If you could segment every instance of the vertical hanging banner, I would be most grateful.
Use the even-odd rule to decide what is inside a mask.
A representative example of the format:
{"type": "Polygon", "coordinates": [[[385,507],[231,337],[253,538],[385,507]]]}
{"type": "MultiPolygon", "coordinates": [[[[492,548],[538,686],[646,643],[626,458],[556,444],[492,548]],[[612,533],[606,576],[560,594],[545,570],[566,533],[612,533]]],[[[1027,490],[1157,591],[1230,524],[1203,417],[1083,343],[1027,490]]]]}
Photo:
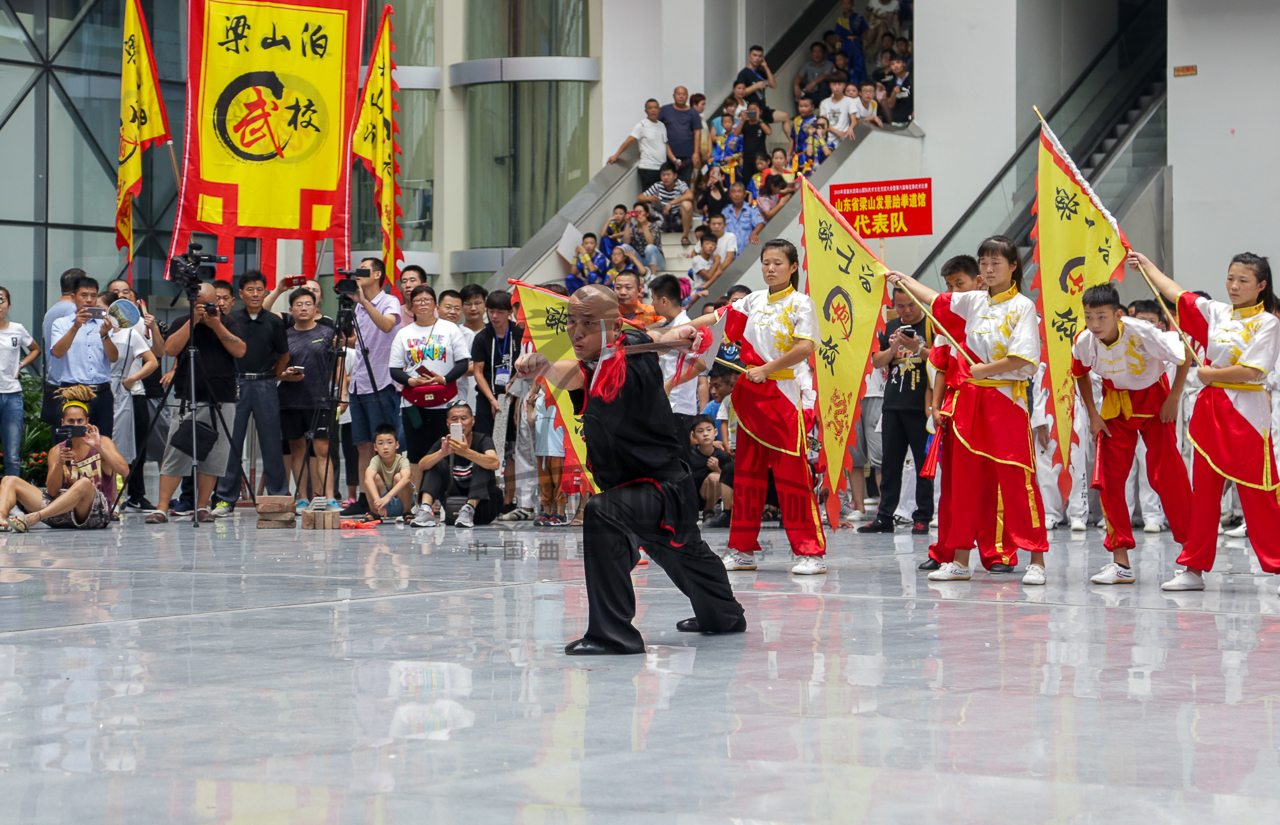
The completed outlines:
{"type": "Polygon", "coordinates": [[[348,149],[355,118],[365,2],[356,0],[193,0],[189,4],[188,87],[184,167],[171,255],[184,251],[192,232],[206,232],[223,238],[256,237],[268,243],[281,239],[315,241],[330,237],[346,242],[350,205],[348,149]]]}
{"type": "Polygon", "coordinates": [[[141,193],[143,172],[142,155],[146,148],[171,141],[166,112],[160,90],[150,38],[138,0],[126,0],[123,30],[123,44],[116,219],[117,249],[126,249],[130,279],[133,259],[133,199],[141,193]]]}
{"type": "Polygon", "coordinates": [[[391,5],[385,5],[366,75],[352,142],[352,154],[361,160],[375,181],[375,195],[383,237],[382,257],[393,284],[398,283],[399,263],[403,258],[399,243],[401,237],[398,175],[400,170],[396,157],[401,152],[395,137],[398,132],[395,115],[398,108],[393,96],[399,89],[393,77],[395,66],[393,55],[395,50],[392,38],[391,5]]]}
{"type": "MultiPolygon", "coordinates": [[[[520,281],[510,280],[517,322],[525,328],[527,339],[535,350],[552,362],[575,358],[571,341],[567,332],[567,310],[568,298],[520,281]]],[[[599,492],[586,465],[586,450],[581,415],[575,415],[569,392],[551,386],[551,394],[556,407],[556,425],[564,428],[566,435],[566,449],[581,467],[593,492],[599,492]]]]}
{"type": "Polygon", "coordinates": [[[863,396],[876,334],[884,329],[883,308],[886,304],[885,274],[889,269],[875,256],[841,214],[805,179],[803,183],[802,224],[806,289],[818,308],[819,339],[814,371],[822,436],[821,447],[828,477],[828,509],[831,523],[838,523],[839,498],[834,494],[843,482],[843,471],[851,466],[850,447],[863,396]]]}
{"type": "Polygon", "coordinates": [[[1082,293],[1091,286],[1123,280],[1127,240],[1047,124],[1043,122],[1039,145],[1036,199],[1032,208],[1036,218],[1032,234],[1037,272],[1031,289],[1037,291],[1045,364],[1046,412],[1054,417],[1053,432],[1059,470],[1058,487],[1064,500],[1070,495],[1071,481],[1069,461],[1071,443],[1078,442],[1074,432],[1076,388],[1072,370],[1072,344],[1083,327],[1082,293]]]}

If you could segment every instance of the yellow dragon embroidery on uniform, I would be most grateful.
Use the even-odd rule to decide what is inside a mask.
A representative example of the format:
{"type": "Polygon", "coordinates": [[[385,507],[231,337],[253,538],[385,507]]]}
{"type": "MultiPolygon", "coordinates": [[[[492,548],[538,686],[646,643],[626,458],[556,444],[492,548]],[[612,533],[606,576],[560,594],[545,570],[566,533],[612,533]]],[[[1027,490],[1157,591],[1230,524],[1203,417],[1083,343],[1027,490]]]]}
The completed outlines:
{"type": "Polygon", "coordinates": [[[1131,336],[1128,340],[1126,351],[1129,361],[1127,369],[1129,374],[1135,376],[1141,375],[1145,370],[1145,355],[1138,348],[1138,340],[1136,336],[1131,336]]]}

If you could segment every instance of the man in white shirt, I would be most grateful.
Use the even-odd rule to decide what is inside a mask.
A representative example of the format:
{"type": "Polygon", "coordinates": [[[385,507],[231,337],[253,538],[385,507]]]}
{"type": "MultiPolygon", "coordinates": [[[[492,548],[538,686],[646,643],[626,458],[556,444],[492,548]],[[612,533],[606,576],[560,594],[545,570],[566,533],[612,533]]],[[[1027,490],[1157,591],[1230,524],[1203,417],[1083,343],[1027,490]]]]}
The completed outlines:
{"type": "Polygon", "coordinates": [[[884,124],[878,115],[878,105],[875,99],[875,93],[876,83],[868,80],[859,85],[858,92],[858,97],[854,99],[854,126],[865,120],[870,124],[876,127],[883,128],[884,124]]]}
{"type": "Polygon", "coordinates": [[[832,95],[822,102],[819,109],[820,116],[827,119],[830,133],[840,140],[851,138],[855,124],[855,103],[853,99],[845,95],[848,78],[844,72],[834,72],[829,79],[832,95]]]}
{"type": "MultiPolygon", "coordinates": [[[[699,411],[696,380],[681,381],[682,376],[677,374],[678,370],[684,370],[681,363],[690,359],[673,350],[661,354],[659,359],[663,372],[664,383],[675,418],[676,436],[683,449],[687,450],[691,445],[690,436],[695,418],[699,411]]],[[[664,327],[674,327],[691,322],[683,307],[679,282],[675,275],[665,274],[653,279],[649,286],[653,299],[654,311],[665,319],[664,327]]]]}
{"type": "MultiPolygon", "coordinates": [[[[461,295],[458,291],[448,289],[440,292],[437,304],[437,316],[441,319],[458,325],[466,341],[466,352],[470,353],[476,332],[463,324],[463,309],[461,295]]],[[[476,391],[473,377],[467,376],[457,381],[458,396],[474,410],[475,395],[476,391]]]]}
{"type": "Polygon", "coordinates": [[[666,126],[658,120],[661,108],[657,99],[649,99],[645,104],[646,118],[636,125],[615,154],[608,159],[608,163],[612,164],[616,162],[621,154],[634,142],[639,142],[640,158],[638,165],[641,191],[645,191],[660,181],[660,167],[669,160],[677,167],[677,161],[669,145],[666,126]]]}

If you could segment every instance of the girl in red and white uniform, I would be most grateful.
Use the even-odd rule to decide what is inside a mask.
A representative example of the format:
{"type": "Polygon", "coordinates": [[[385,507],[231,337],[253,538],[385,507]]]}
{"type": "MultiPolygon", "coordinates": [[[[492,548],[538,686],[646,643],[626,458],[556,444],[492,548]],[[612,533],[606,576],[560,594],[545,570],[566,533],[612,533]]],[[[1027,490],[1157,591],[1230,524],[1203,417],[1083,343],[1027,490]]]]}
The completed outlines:
{"type": "Polygon", "coordinates": [[[815,305],[808,295],[798,292],[798,254],[794,245],[784,239],[766,242],[760,258],[766,287],[737,300],[717,313],[707,314],[691,322],[692,327],[710,327],[726,315],[725,338],[740,345],[741,362],[750,368],[736,382],[731,399],[739,427],[734,462],[734,505],[725,564],[728,570],[755,570],[761,517],[765,502],[768,474],[772,471],[784,525],[797,560],[790,572],[800,575],[825,574],[825,541],[812,475],[806,459],[806,434],[812,421],[814,398],[808,360],[816,348],[818,325],[815,305]]]}
{"type": "MultiPolygon", "coordinates": [[[[1022,267],[1014,241],[1000,235],[985,240],[977,250],[983,291],[940,294],[900,272],[890,272],[887,278],[930,306],[934,316],[975,362],[971,368],[958,353],[964,377],[957,390],[948,434],[955,438],[948,470],[959,483],[948,486],[950,524],[930,553],[942,566],[928,575],[934,581],[969,580],[969,552],[974,545],[993,547],[1001,540],[1000,527],[1015,546],[1032,552],[1023,580],[1024,585],[1042,585],[1046,582],[1043,555],[1048,548],[1043,506],[1035,476],[1035,462],[1028,411],[1027,382],[1035,375],[1040,357],[1039,322],[1033,301],[1021,294],[1022,267]],[[999,512],[1000,524],[991,515],[999,512]]],[[[1016,565],[1016,552],[1011,552],[1008,565],[1016,565]]]]}
{"type": "Polygon", "coordinates": [[[1166,590],[1204,590],[1203,572],[1212,569],[1216,553],[1222,489],[1227,479],[1234,481],[1249,528],[1249,537],[1264,571],[1280,573],[1280,483],[1271,397],[1264,383],[1280,357],[1280,320],[1273,314],[1276,304],[1268,259],[1246,252],[1233,257],[1225,281],[1230,304],[1216,302],[1187,291],[1154,267],[1145,256],[1132,251],[1127,259],[1132,267],[1141,266],[1162,295],[1177,302],[1177,323],[1196,345],[1205,348],[1205,366],[1198,369],[1198,380],[1204,385],[1197,398],[1187,433],[1195,451],[1192,470],[1192,512],[1188,539],[1177,561],[1186,567],[1161,586],[1166,590]]]}

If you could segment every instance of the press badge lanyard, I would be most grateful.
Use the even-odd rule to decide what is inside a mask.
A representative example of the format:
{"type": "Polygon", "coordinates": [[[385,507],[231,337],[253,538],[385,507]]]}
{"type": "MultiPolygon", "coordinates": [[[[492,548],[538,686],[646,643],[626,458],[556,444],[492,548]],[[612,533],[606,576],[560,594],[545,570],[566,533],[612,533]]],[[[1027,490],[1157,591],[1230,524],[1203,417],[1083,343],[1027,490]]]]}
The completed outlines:
{"type": "Polygon", "coordinates": [[[510,374],[510,369],[506,364],[511,328],[509,323],[503,341],[503,347],[498,350],[496,335],[492,346],[491,354],[496,354],[494,361],[494,382],[496,386],[505,388],[509,382],[510,374]]]}

